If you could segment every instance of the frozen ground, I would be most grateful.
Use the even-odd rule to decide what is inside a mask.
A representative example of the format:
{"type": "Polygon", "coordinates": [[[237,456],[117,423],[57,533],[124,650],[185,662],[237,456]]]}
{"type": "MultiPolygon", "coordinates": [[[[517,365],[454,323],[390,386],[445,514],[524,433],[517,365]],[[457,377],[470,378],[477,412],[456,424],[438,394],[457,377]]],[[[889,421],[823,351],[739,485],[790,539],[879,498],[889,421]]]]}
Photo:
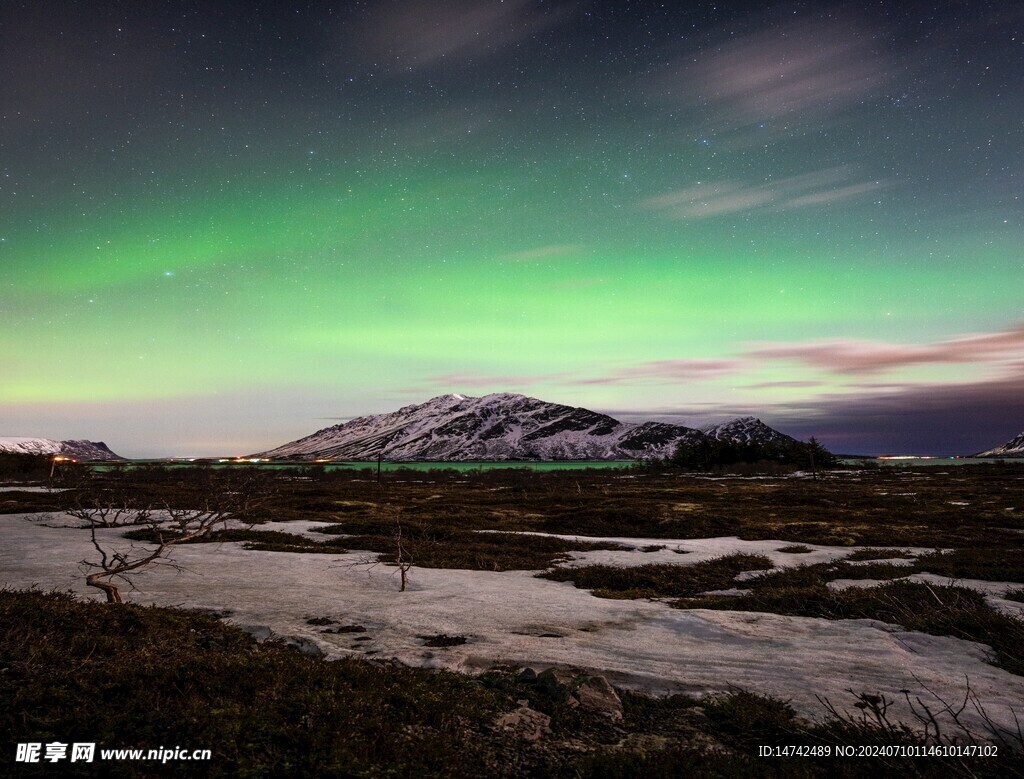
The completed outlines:
{"type": "MultiPolygon", "coordinates": [[[[1012,728],[1011,708],[1024,700],[1024,679],[986,664],[988,649],[980,644],[907,631],[872,620],[831,621],[758,613],[673,609],[659,602],[599,599],[569,584],[535,578],[534,573],[412,569],[409,592],[399,593],[392,567],[363,565],[366,554],[304,554],[249,551],[234,543],[183,546],[173,550],[174,561],[187,569],[151,568],[135,579],[138,590],[125,594],[131,601],[227,611],[233,623],[312,641],[330,657],[365,656],[396,659],[411,665],[475,671],[501,664],[539,669],[553,665],[574,665],[605,674],[614,684],[648,691],[703,693],[742,688],[787,699],[803,715],[819,719],[825,712],[815,696],[826,696],[845,709],[854,701],[846,689],[901,699],[902,688],[917,692],[927,699],[926,687],[956,704],[963,697],[966,678],[993,720],[1012,728]],[[306,623],[314,617],[328,617],[343,625],[362,625],[366,633],[331,634],[306,623]],[[422,637],[440,634],[467,636],[467,644],[441,649],[426,648],[422,637]]],[[[61,526],[60,516],[10,515],[1,517],[4,544],[0,548],[0,585],[67,590],[95,599],[85,586],[77,562],[94,555],[87,531],[61,526]]],[[[774,562],[795,564],[845,556],[850,548],[813,547],[812,554],[777,553],[784,541],[745,542],[722,538],[697,540],[611,539],[637,545],[637,551],[579,553],[576,560],[599,561],[602,555],[635,555],[636,565],[663,559],[685,564],[736,551],[766,553],[774,562]],[[682,555],[666,550],[646,554],[638,548],[658,544],[691,552],[682,555]]],[[[99,530],[100,540],[123,549],[122,529],[99,530]]],[[[261,527],[305,532],[316,523],[289,523],[261,527]]]]}
{"type": "MultiPolygon", "coordinates": [[[[520,534],[557,538],[571,541],[590,542],[598,541],[616,543],[627,550],[600,550],[569,553],[571,558],[565,567],[575,567],[600,564],[625,567],[650,564],[691,564],[737,553],[767,556],[775,567],[785,567],[835,562],[864,547],[847,546],[841,547],[788,542],[776,540],[742,540],[734,536],[683,540],[667,538],[595,537],[527,532],[520,534]],[[796,546],[807,548],[809,552],[785,552],[780,550],[796,546]],[[643,552],[654,547],[664,547],[655,551],[643,552]]],[[[902,551],[918,556],[934,551],[930,548],[897,547],[902,551]]],[[[913,561],[899,560],[901,564],[913,561]]]]}

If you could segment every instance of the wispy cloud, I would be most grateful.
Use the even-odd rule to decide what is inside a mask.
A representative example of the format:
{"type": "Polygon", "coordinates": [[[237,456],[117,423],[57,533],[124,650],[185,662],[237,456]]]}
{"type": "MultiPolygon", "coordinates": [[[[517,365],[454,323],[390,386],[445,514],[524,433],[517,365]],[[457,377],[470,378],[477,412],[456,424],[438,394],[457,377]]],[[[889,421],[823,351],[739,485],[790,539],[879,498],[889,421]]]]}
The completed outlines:
{"type": "Polygon", "coordinates": [[[753,187],[727,181],[714,184],[700,184],[682,189],[646,200],[641,205],[660,211],[663,215],[675,218],[704,218],[757,208],[772,201],[775,197],[767,186],[753,187]]]}
{"type": "Polygon", "coordinates": [[[606,385],[625,384],[646,381],[705,381],[733,375],[744,369],[744,362],[730,359],[670,359],[645,362],[622,368],[603,376],[576,379],[570,383],[580,385],[606,385]]]}
{"type": "Polygon", "coordinates": [[[681,219],[698,219],[769,207],[780,209],[827,205],[859,196],[887,186],[888,182],[882,180],[850,182],[857,170],[852,166],[840,166],[756,184],[732,181],[704,182],[643,200],[641,205],[659,212],[666,217],[681,219]]]}
{"type": "Polygon", "coordinates": [[[777,26],[717,45],[710,45],[695,54],[691,52],[666,68],[655,81],[654,91],[663,97],[678,99],[702,108],[712,120],[736,126],[755,125],[761,121],[819,119],[861,102],[887,82],[894,72],[894,67],[877,42],[876,32],[854,17],[835,12],[823,18],[777,26]]]}
{"type": "Polygon", "coordinates": [[[405,0],[397,3],[380,3],[372,5],[370,17],[356,36],[356,43],[373,57],[383,60],[392,72],[419,70],[459,58],[491,56],[541,31],[555,26],[567,18],[571,7],[566,5],[544,8],[532,0],[405,0]]]}
{"type": "Polygon", "coordinates": [[[828,394],[788,411],[783,405],[770,411],[786,432],[799,437],[814,435],[836,450],[855,453],[908,452],[939,454],[971,454],[1003,443],[1024,430],[1024,370],[1020,366],[1011,374],[976,382],[950,383],[930,383],[852,394],[828,394]]]}
{"type": "Polygon", "coordinates": [[[783,207],[797,208],[807,206],[828,205],[877,190],[886,185],[883,181],[868,181],[828,190],[816,192],[792,198],[782,203],[783,207]]]}
{"type": "Polygon", "coordinates": [[[558,373],[542,374],[522,374],[518,375],[500,374],[486,374],[467,371],[465,372],[454,372],[430,376],[427,380],[431,385],[449,388],[453,390],[470,387],[490,387],[499,388],[504,391],[509,391],[514,388],[565,378],[565,374],[558,373]]]}
{"type": "Polygon", "coordinates": [[[478,373],[470,371],[448,373],[431,376],[427,380],[431,385],[455,389],[459,387],[492,387],[504,389],[540,384],[562,384],[570,386],[607,385],[688,381],[706,381],[733,375],[743,370],[747,366],[743,361],[727,359],[671,359],[644,362],[619,368],[603,375],[587,376],[565,372],[514,375],[478,373]]]}
{"type": "Polygon", "coordinates": [[[1018,364],[1015,371],[1003,376],[971,382],[906,384],[859,392],[833,392],[794,402],[771,402],[757,401],[743,405],[709,402],[693,403],[680,407],[601,409],[617,418],[635,421],[654,420],[697,426],[749,414],[758,416],[777,429],[802,440],[815,436],[832,450],[840,453],[867,454],[873,453],[970,454],[1004,443],[1024,430],[1024,364],[1018,364]]]}
{"type": "Polygon", "coordinates": [[[788,388],[813,388],[822,386],[822,382],[813,380],[785,380],[781,381],[770,381],[747,385],[749,389],[765,389],[788,388]]]}
{"type": "Polygon", "coordinates": [[[1015,327],[1006,331],[972,334],[928,344],[909,345],[863,340],[833,340],[797,343],[772,343],[758,344],[746,353],[748,357],[763,360],[788,360],[843,374],[869,373],[924,364],[961,363],[977,363],[1024,357],[1024,321],[1015,327]]]}

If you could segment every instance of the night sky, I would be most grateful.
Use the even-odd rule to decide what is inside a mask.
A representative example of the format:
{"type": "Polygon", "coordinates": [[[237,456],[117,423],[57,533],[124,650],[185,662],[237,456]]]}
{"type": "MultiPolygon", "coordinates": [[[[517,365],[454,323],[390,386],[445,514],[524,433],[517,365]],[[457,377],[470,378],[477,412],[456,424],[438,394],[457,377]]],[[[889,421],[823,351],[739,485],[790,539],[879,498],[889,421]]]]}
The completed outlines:
{"type": "Polygon", "coordinates": [[[1016,2],[729,3],[506,2],[66,2],[5,0],[0,18],[0,434],[103,440],[124,456],[241,454],[275,446],[351,416],[387,411],[445,393],[517,392],[635,420],[655,418],[693,424],[751,412],[796,437],[814,435],[839,452],[965,453],[1000,444],[1024,430],[1024,13],[1016,2]]]}

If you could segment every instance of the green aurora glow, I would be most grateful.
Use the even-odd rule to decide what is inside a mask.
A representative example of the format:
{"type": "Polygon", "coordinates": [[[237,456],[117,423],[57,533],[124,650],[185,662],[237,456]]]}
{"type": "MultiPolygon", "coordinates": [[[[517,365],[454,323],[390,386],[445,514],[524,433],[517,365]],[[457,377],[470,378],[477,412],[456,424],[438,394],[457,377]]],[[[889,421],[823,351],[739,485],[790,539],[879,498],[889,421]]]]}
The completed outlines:
{"type": "MultiPolygon", "coordinates": [[[[109,109],[89,120],[61,115],[37,120],[45,132],[30,134],[5,114],[0,262],[4,272],[0,392],[9,434],[101,438],[130,455],[205,454],[261,448],[312,432],[319,417],[383,411],[445,392],[517,391],[560,402],[618,411],[726,414],[775,409],[792,422],[806,403],[863,392],[865,380],[907,385],[953,385],[997,375],[1008,360],[912,363],[868,375],[790,361],[750,360],[757,343],[798,344],[827,339],[907,345],[936,343],[972,333],[1005,331],[1021,318],[1021,207],[1014,187],[1022,161],[1019,92],[1003,51],[986,60],[1001,65],[1003,92],[948,87],[948,69],[918,79],[920,110],[893,109],[903,71],[866,90],[840,119],[808,111],[801,132],[750,142],[758,128],[717,128],[698,106],[618,97],[609,108],[596,96],[657,65],[608,66],[584,87],[550,87],[525,77],[526,97],[512,99],[504,88],[485,101],[480,88],[499,71],[485,56],[483,73],[471,78],[461,66],[397,76],[378,72],[378,91],[340,96],[329,121],[301,86],[317,69],[295,71],[294,115],[286,115],[286,96],[252,126],[243,121],[258,95],[235,83],[208,105],[169,109],[158,101],[124,117],[109,109]],[[253,398],[251,415],[237,409],[221,441],[201,439],[189,416],[209,398],[253,398]],[[146,412],[173,415],[179,435],[154,442],[135,432],[141,419],[118,410],[142,402],[146,412]],[[472,114],[471,126],[424,140],[401,129],[431,129],[438,107],[472,114]],[[642,366],[667,361],[734,361],[729,369],[667,375],[642,366]],[[452,81],[437,105],[420,95],[398,108],[397,95],[426,80],[452,81]],[[58,430],[52,420],[89,408],[82,424],[58,430]],[[986,107],[987,124],[965,109],[970,93],[986,107]],[[666,197],[710,183],[721,188],[707,195],[666,197]],[[784,181],[810,174],[815,183],[789,192],[784,181]],[[540,106],[553,94],[571,116],[540,106]],[[154,121],[164,113],[192,130],[154,121]]],[[[161,26],[140,11],[123,25],[161,26]]],[[[159,83],[167,91],[198,76],[185,74],[159,83]]],[[[553,69],[580,68],[570,51],[553,69]]],[[[766,124],[790,124],[792,117],[768,116],[766,124]]],[[[186,23],[192,36],[209,18],[186,23]]]]}

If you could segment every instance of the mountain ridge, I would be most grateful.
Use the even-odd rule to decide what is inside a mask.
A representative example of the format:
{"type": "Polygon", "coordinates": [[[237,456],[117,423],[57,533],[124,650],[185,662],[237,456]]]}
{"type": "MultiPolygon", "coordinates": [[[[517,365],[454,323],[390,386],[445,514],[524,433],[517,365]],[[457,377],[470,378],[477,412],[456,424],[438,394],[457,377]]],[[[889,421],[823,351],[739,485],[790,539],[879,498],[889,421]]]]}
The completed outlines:
{"type": "Polygon", "coordinates": [[[1003,444],[978,453],[971,456],[980,458],[991,457],[1024,457],[1024,431],[1004,444],[1003,444]]]}
{"type": "Polygon", "coordinates": [[[0,452],[16,454],[58,455],[77,460],[121,460],[125,459],[111,450],[104,442],[96,442],[80,439],[59,440],[30,437],[8,436],[0,436],[0,452]]]}
{"type": "Polygon", "coordinates": [[[326,459],[373,460],[379,456],[392,460],[626,460],[669,456],[681,441],[694,441],[711,437],[741,441],[766,440],[778,442],[794,440],[753,417],[744,417],[703,430],[662,422],[628,423],[588,409],[557,404],[514,393],[495,393],[478,398],[454,393],[434,397],[423,403],[406,405],[394,412],[358,417],[248,457],[306,460],[326,459]]]}

